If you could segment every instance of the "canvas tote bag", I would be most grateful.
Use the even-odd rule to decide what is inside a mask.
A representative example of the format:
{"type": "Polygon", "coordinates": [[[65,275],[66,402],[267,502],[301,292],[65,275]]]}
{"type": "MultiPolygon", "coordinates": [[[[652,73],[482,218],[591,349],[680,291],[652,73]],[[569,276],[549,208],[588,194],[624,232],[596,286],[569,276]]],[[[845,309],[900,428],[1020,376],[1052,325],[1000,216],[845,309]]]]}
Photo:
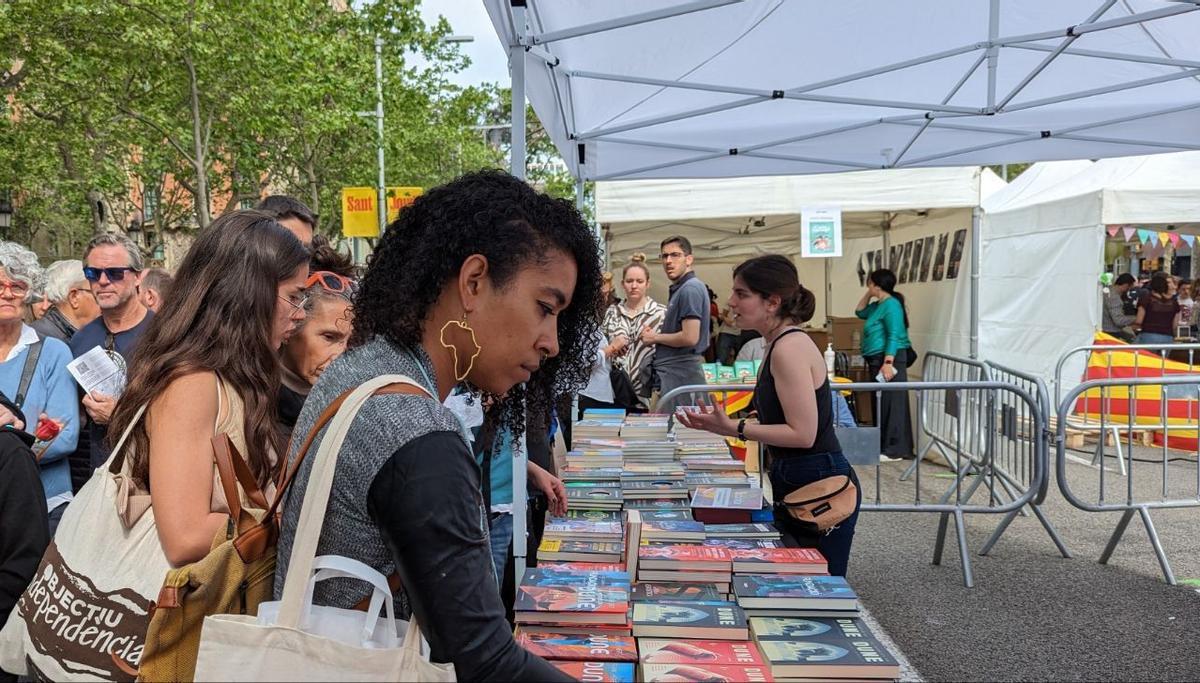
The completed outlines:
{"type": "MultiPolygon", "coordinates": [[[[246,615],[216,615],[205,618],[196,669],[197,680],[250,681],[305,680],[408,681],[455,681],[453,665],[427,662],[420,654],[420,631],[414,618],[400,647],[364,647],[358,632],[341,633],[336,639],[305,623],[306,607],[311,606],[311,596],[306,598],[316,564],[316,553],[341,447],[360,408],[377,391],[399,383],[428,394],[422,387],[404,375],[384,375],[371,380],[351,391],[335,414],[316,454],[299,517],[288,573],[274,623],[259,623],[259,619],[246,615]]],[[[378,604],[368,608],[368,615],[378,614],[378,604]]]]}
{"type": "MultiPolygon", "coordinates": [[[[85,680],[133,681],[133,677],[118,663],[136,669],[142,653],[145,634],[163,578],[171,568],[160,545],[149,495],[135,491],[126,460],[115,475],[106,466],[97,469],[69,506],[31,584],[26,589],[0,635],[0,669],[36,679],[62,681],[85,680]]],[[[141,408],[117,444],[112,457],[119,457],[134,425],[142,418],[145,407],[141,408]]]]}

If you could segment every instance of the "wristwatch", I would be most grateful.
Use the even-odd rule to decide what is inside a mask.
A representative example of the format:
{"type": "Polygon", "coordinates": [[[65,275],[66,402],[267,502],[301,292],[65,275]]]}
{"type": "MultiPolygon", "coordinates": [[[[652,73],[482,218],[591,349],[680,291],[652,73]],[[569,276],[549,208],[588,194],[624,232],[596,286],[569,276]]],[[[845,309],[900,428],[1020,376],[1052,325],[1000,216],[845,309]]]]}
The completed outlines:
{"type": "Polygon", "coordinates": [[[739,440],[746,441],[745,432],[745,428],[747,420],[743,418],[739,422],[737,426],[737,435],[739,440]]]}

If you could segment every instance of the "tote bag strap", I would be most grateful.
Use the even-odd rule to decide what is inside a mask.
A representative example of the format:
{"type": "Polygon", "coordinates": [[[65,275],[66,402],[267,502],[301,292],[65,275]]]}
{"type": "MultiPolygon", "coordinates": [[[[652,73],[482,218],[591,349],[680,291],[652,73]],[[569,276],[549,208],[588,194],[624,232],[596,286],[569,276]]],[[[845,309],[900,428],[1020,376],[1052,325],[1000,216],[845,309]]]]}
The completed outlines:
{"type": "Polygon", "coordinates": [[[133,430],[140,421],[144,415],[148,405],[142,405],[137,411],[113,449],[112,454],[110,458],[109,471],[114,474],[120,474],[124,465],[125,459],[123,448],[131,434],[133,430]]]}
{"type": "MultiPolygon", "coordinates": [[[[393,385],[404,385],[405,393],[417,393],[412,388],[432,398],[431,394],[409,377],[401,375],[385,375],[371,379],[350,392],[336,412],[320,445],[311,471],[299,517],[286,579],[285,578],[277,624],[284,627],[299,629],[303,608],[305,588],[311,575],[340,450],[361,407],[380,390],[393,385]]],[[[289,473],[289,483],[295,471],[289,473]]],[[[278,495],[276,502],[283,497],[278,495]]]]}

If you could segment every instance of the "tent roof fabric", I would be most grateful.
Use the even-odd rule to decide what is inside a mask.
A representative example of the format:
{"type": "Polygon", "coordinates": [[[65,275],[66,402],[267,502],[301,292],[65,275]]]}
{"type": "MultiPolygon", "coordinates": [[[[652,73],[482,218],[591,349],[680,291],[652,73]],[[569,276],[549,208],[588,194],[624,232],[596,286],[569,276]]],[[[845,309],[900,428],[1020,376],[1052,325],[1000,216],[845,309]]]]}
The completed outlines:
{"type": "Polygon", "coordinates": [[[1101,160],[1053,184],[1043,184],[1035,191],[1026,192],[1005,202],[1005,196],[1012,196],[1016,185],[1024,174],[1005,190],[988,199],[984,205],[992,215],[1066,202],[1094,195],[1100,207],[1098,222],[1105,224],[1148,224],[1167,223],[1180,224],[1200,222],[1200,151],[1101,160]]]}
{"type": "Polygon", "coordinates": [[[810,2],[775,0],[526,0],[524,10],[513,10],[511,0],[483,0],[503,44],[526,46],[528,98],[574,175],[585,179],[700,178],[823,173],[861,169],[920,167],[1108,157],[1200,149],[1200,3],[1157,0],[999,0],[949,3],[943,0],[810,2]],[[526,16],[528,29],[515,30],[514,16],[526,16]]]}
{"type": "Polygon", "coordinates": [[[980,206],[981,200],[1006,185],[992,170],[976,167],[904,169],[831,174],[816,176],[774,176],[687,180],[645,180],[597,182],[595,191],[597,220],[604,224],[638,221],[683,221],[727,217],[797,216],[806,206],[839,206],[844,213],[918,210],[980,206]]]}

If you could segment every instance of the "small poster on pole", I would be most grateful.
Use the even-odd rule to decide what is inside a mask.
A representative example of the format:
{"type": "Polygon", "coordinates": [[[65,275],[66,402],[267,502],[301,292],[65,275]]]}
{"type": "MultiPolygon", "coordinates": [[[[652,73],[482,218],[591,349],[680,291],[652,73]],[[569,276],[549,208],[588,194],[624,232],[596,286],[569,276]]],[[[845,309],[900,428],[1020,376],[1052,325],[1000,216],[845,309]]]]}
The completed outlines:
{"type": "Polygon", "coordinates": [[[803,207],[801,211],[801,257],[840,257],[842,253],[842,224],[840,207],[803,207]]]}

